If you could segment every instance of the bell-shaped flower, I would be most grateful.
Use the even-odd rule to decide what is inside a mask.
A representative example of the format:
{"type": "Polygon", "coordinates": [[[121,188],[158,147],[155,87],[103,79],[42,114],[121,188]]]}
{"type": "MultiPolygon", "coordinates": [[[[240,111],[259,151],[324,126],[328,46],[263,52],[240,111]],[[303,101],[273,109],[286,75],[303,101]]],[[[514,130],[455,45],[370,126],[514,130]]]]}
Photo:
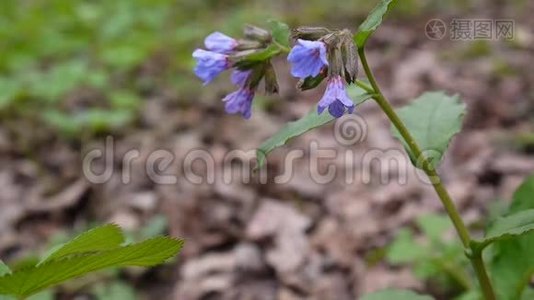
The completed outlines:
{"type": "Polygon", "coordinates": [[[355,105],[349,97],[347,93],[343,79],[338,75],[329,78],[326,90],[322,98],[318,104],[318,113],[321,114],[327,107],[329,112],[333,117],[338,118],[344,114],[346,109],[350,113],[354,112],[355,105]]]}
{"type": "Polygon", "coordinates": [[[205,38],[204,42],[206,49],[214,52],[221,53],[228,53],[232,51],[237,47],[238,43],[235,39],[224,34],[220,32],[213,32],[205,38]]]}
{"type": "Polygon", "coordinates": [[[201,79],[203,80],[205,85],[209,83],[222,72],[230,68],[230,63],[227,55],[201,49],[196,49],[193,53],[193,58],[197,59],[197,64],[194,70],[195,74],[201,79]]]}
{"type": "Polygon", "coordinates": [[[225,103],[225,111],[230,114],[240,113],[245,119],[249,119],[251,117],[251,113],[252,101],[255,95],[255,91],[247,87],[240,87],[238,90],[227,95],[223,100],[225,103]]]}
{"type": "Polygon", "coordinates": [[[299,39],[290,52],[287,58],[291,65],[291,74],[298,78],[304,79],[310,76],[314,77],[318,75],[324,67],[328,65],[326,46],[322,41],[311,41],[299,39]]]}
{"type": "Polygon", "coordinates": [[[244,87],[252,71],[250,70],[242,70],[236,69],[232,72],[231,79],[232,83],[237,86],[240,87],[244,87]]]}

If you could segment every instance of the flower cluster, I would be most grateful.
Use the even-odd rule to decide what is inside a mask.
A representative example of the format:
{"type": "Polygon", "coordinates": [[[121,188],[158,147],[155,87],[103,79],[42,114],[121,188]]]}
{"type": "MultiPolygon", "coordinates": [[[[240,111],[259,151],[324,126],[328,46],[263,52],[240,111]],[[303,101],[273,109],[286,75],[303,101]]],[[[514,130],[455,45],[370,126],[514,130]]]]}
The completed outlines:
{"type": "Polygon", "coordinates": [[[339,118],[346,112],[351,113],[354,111],[355,105],[348,95],[346,89],[346,84],[350,84],[354,82],[357,72],[357,53],[351,38],[352,36],[347,30],[332,32],[324,28],[301,28],[294,31],[294,35],[297,39],[295,46],[291,50],[287,58],[291,65],[291,74],[295,77],[300,78],[299,87],[304,90],[315,87],[325,78],[327,78],[327,87],[325,92],[318,104],[318,113],[321,114],[327,107],[330,114],[334,117],[339,118]]]}
{"type": "MultiPolygon", "coordinates": [[[[230,69],[234,69],[231,78],[237,89],[223,98],[226,112],[232,114],[240,114],[247,119],[251,117],[251,108],[253,99],[260,81],[264,80],[266,93],[277,93],[278,87],[275,73],[270,59],[289,49],[289,42],[283,45],[284,41],[289,39],[289,31],[286,36],[275,35],[275,28],[271,33],[263,29],[252,26],[247,26],[244,32],[246,39],[238,40],[216,31],[204,39],[205,49],[197,49],[192,53],[197,62],[194,72],[206,84],[210,83],[221,73],[230,69]]],[[[325,28],[309,27],[304,27],[293,30],[293,36],[296,41],[287,58],[291,65],[291,74],[300,79],[298,87],[302,90],[310,89],[319,85],[323,80],[327,78],[327,85],[325,93],[318,103],[317,111],[320,115],[327,109],[332,116],[338,118],[347,112],[352,113],[355,107],[346,90],[346,85],[354,82],[357,74],[357,54],[350,31],[346,30],[336,31],[331,31],[325,28]]]]}
{"type": "Polygon", "coordinates": [[[270,57],[261,60],[255,61],[250,60],[249,57],[255,54],[260,53],[270,44],[271,40],[270,33],[260,28],[249,26],[245,30],[246,40],[237,40],[224,34],[219,32],[215,32],[207,36],[204,41],[205,49],[196,49],[193,53],[193,57],[197,62],[194,73],[203,81],[205,85],[210,83],[221,73],[227,70],[234,68],[231,77],[232,83],[237,86],[237,90],[229,94],[222,99],[225,104],[225,112],[232,114],[240,114],[248,120],[251,116],[251,109],[252,103],[257,87],[262,79],[265,78],[266,91],[275,93],[278,89],[275,76],[270,61],[270,57]]]}

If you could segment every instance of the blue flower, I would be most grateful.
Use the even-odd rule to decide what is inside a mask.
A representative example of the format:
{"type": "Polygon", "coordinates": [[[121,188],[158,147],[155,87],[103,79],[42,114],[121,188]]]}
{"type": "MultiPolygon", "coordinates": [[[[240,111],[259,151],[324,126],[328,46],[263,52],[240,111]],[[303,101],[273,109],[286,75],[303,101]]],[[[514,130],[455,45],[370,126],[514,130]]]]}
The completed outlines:
{"type": "Polygon", "coordinates": [[[253,89],[242,87],[236,91],[226,96],[223,100],[225,103],[225,112],[232,114],[240,113],[245,119],[249,119],[251,116],[251,111],[252,101],[254,97],[255,92],[253,89]]]}
{"type": "Polygon", "coordinates": [[[222,33],[218,32],[213,32],[205,38],[204,42],[206,49],[219,53],[227,53],[232,51],[237,46],[238,42],[234,39],[222,33]]]}
{"type": "Polygon", "coordinates": [[[240,87],[244,87],[251,73],[251,70],[242,70],[236,69],[232,72],[231,79],[232,83],[240,87]]]}
{"type": "Polygon", "coordinates": [[[328,62],[326,52],[326,47],[324,43],[319,41],[310,41],[299,39],[288,55],[288,61],[292,64],[291,73],[294,76],[303,79],[310,76],[314,77],[319,74],[324,66],[328,66],[328,62]]]}
{"type": "Polygon", "coordinates": [[[197,64],[194,70],[195,74],[201,79],[203,80],[205,85],[209,83],[217,76],[222,72],[229,68],[230,64],[227,55],[214,52],[208,51],[201,49],[196,49],[193,53],[193,57],[197,60],[197,64]]]}
{"type": "Polygon", "coordinates": [[[333,117],[338,118],[342,116],[347,108],[348,113],[352,113],[355,107],[354,104],[347,94],[344,82],[340,75],[329,78],[326,90],[322,98],[318,104],[318,113],[321,114],[328,106],[328,111],[333,117]]]}

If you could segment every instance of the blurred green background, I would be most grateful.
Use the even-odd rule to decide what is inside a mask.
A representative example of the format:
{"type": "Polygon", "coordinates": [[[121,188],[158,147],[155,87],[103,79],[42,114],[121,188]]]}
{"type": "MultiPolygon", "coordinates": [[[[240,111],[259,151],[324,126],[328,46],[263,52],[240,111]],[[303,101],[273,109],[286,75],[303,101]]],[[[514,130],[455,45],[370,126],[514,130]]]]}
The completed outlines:
{"type": "MultiPolygon", "coordinates": [[[[190,55],[195,46],[200,46],[203,37],[216,29],[231,34],[239,34],[244,23],[263,24],[268,18],[279,18],[293,25],[309,24],[356,27],[374,5],[373,1],[330,1],[326,0],[268,1],[246,1],[134,0],[94,1],[72,0],[5,0],[0,2],[0,112],[3,125],[16,129],[22,127],[15,120],[25,120],[26,128],[45,127],[69,138],[120,129],[135,122],[144,98],[165,88],[175,92],[184,103],[192,102],[200,85],[192,75],[193,62],[190,55]]],[[[475,5],[475,1],[437,1],[405,0],[396,8],[392,18],[407,21],[416,20],[422,16],[438,12],[442,14],[468,9],[475,5]]]]}

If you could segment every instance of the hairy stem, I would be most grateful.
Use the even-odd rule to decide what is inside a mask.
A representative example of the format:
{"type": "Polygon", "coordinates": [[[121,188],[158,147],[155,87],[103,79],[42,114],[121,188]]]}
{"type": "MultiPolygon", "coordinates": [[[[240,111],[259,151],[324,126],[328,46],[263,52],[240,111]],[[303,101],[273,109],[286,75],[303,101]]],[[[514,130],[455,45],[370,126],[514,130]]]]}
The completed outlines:
{"type": "MultiPolygon", "coordinates": [[[[363,48],[359,48],[358,52],[366,75],[376,96],[374,98],[378,104],[399,132],[418,161],[421,165],[422,170],[427,174],[447,213],[453,223],[456,230],[465,248],[470,250],[471,246],[471,238],[467,229],[447,190],[442,183],[439,176],[428,159],[424,156],[423,152],[403,122],[383,95],[369,66],[363,48]]],[[[476,251],[475,255],[469,256],[469,258],[475,271],[484,295],[487,300],[496,300],[494,291],[486,271],[480,251],[476,251]]]]}

